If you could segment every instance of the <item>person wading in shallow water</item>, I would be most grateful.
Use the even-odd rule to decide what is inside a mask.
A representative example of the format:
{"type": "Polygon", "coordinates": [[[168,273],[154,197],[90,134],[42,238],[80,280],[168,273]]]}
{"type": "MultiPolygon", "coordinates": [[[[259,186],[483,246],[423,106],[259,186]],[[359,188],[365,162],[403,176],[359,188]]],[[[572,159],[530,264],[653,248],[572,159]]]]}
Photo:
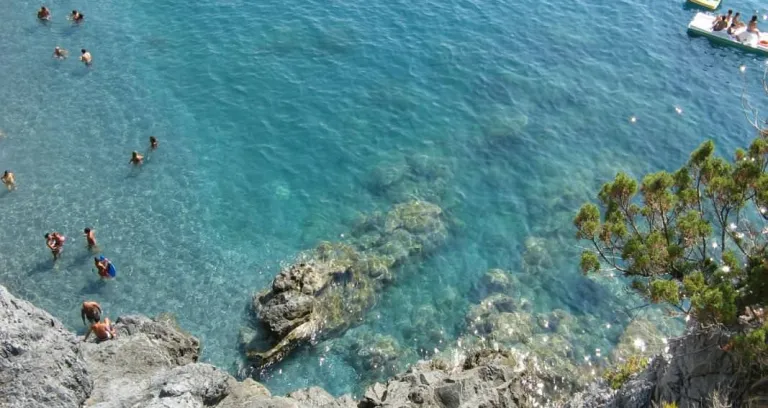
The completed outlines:
{"type": "Polygon", "coordinates": [[[101,315],[103,312],[100,306],[97,302],[86,301],[82,303],[81,313],[81,317],[84,325],[87,317],[89,323],[93,324],[99,322],[101,319],[101,315]]]}
{"type": "Polygon", "coordinates": [[[46,243],[47,247],[51,250],[54,260],[57,260],[60,256],[66,238],[61,234],[57,232],[53,232],[45,235],[46,243]]]}
{"type": "Polygon", "coordinates": [[[3,175],[0,179],[7,188],[9,191],[14,190],[15,190],[16,186],[14,173],[8,170],[6,170],[3,175]]]}
{"type": "Polygon", "coordinates": [[[96,322],[92,324],[84,336],[83,341],[87,341],[88,337],[90,336],[91,332],[95,333],[96,337],[99,342],[108,340],[116,338],[117,333],[109,318],[105,318],[104,322],[96,322]]]}
{"type": "Polygon", "coordinates": [[[85,228],[84,230],[84,234],[86,238],[87,244],[88,249],[93,251],[94,250],[98,249],[95,237],[95,233],[93,229],[91,228],[85,228]]]}

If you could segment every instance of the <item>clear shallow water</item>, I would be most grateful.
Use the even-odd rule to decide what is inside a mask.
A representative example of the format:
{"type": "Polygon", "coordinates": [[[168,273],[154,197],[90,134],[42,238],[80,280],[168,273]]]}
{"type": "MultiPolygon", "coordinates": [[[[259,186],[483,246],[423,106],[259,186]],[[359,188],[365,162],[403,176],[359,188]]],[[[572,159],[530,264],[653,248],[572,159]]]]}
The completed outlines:
{"type": "MultiPolygon", "coordinates": [[[[521,254],[527,237],[547,238],[554,263],[533,298],[537,311],[561,308],[607,321],[630,301],[580,275],[571,218],[577,207],[620,168],[637,174],[657,168],[676,168],[703,138],[715,138],[724,151],[746,143],[752,137],[741,115],[739,66],[744,64],[754,85],[764,60],[685,35],[685,27],[694,13],[677,1],[631,2],[450,1],[446,2],[203,1],[183,5],[165,0],[122,3],[60,0],[51,5],[55,20],[47,26],[35,21],[36,2],[17,0],[1,3],[0,56],[0,167],[14,170],[20,188],[12,194],[0,193],[0,282],[81,330],[77,308],[84,299],[99,300],[109,314],[174,312],[184,328],[203,339],[205,361],[235,368],[237,336],[251,292],[266,287],[282,263],[322,239],[334,239],[348,230],[359,213],[382,209],[411,196],[435,198],[459,223],[447,245],[424,263],[410,266],[363,322],[372,331],[391,335],[418,357],[429,353],[409,341],[409,329],[427,304],[439,311],[433,324],[455,339],[472,298],[471,288],[489,267],[521,273],[521,254]],[[105,284],[98,282],[80,233],[84,226],[94,226],[103,253],[118,266],[119,279],[105,284]],[[409,161],[434,163],[413,182],[383,189],[376,175],[401,169],[409,161]],[[69,236],[62,260],[53,267],[42,236],[53,229],[69,236]],[[150,133],[159,136],[160,147],[139,171],[127,165],[131,149],[145,150],[150,133]],[[63,16],[76,7],[87,16],[82,27],[71,26],[63,16]],[[87,70],[75,60],[81,46],[93,52],[94,66],[87,70]],[[72,52],[65,62],[50,58],[56,44],[72,52]]],[[[264,381],[278,394],[309,385],[320,385],[335,393],[358,392],[362,377],[334,348],[322,344],[299,352],[264,381]]],[[[620,333],[595,333],[595,344],[610,345],[620,333]]],[[[756,3],[737,1],[726,5],[747,13],[756,3]]]]}

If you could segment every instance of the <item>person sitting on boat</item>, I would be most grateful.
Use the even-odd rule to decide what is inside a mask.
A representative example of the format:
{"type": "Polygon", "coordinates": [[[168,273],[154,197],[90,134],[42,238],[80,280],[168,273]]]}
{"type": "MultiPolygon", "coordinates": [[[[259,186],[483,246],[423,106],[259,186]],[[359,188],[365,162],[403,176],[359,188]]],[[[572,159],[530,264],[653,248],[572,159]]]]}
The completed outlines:
{"type": "Polygon", "coordinates": [[[724,15],[716,18],[715,22],[713,23],[712,30],[715,32],[721,31],[727,28],[728,26],[727,17],[724,15]]]}
{"type": "Polygon", "coordinates": [[[742,32],[743,32],[742,28],[744,28],[745,24],[741,21],[740,20],[740,13],[737,12],[734,16],[731,24],[729,28],[728,29],[728,34],[730,34],[736,36],[742,32]]]}
{"type": "Polygon", "coordinates": [[[753,15],[753,16],[747,26],[747,31],[751,33],[754,33],[759,35],[760,32],[757,26],[758,20],[758,19],[757,15],[753,15]]]}
{"type": "Polygon", "coordinates": [[[733,17],[733,13],[732,9],[729,9],[724,17],[725,17],[725,21],[730,25],[732,21],[733,17]]]}

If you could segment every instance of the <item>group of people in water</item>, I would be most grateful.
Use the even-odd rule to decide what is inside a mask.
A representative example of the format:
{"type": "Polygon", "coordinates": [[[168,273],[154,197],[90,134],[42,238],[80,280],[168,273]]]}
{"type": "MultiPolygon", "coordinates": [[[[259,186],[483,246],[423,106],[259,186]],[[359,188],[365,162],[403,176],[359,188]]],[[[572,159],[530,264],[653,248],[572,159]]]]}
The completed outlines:
{"type": "MultiPolygon", "coordinates": [[[[92,332],[99,342],[115,338],[117,334],[113,324],[108,317],[101,321],[103,310],[97,302],[86,301],[82,303],[81,317],[85,325],[87,319],[90,325],[84,337],[85,342],[92,332]]],[[[60,258],[66,239],[64,235],[56,231],[44,234],[46,245],[51,252],[55,261],[60,258]]],[[[111,262],[103,256],[99,255],[94,258],[94,263],[99,275],[102,279],[112,278],[110,274],[111,262]]],[[[88,250],[92,252],[99,252],[93,228],[88,227],[83,230],[88,250]]],[[[6,187],[9,192],[17,189],[15,175],[11,170],[5,170],[0,180],[6,187]]],[[[37,12],[37,19],[46,22],[51,20],[51,11],[43,5],[37,12]]],[[[129,163],[135,166],[143,164],[145,156],[134,150],[129,163]]],[[[78,25],[84,21],[84,14],[74,9],[68,18],[78,25]]],[[[58,59],[65,59],[68,51],[56,45],[53,56],[58,59]]],[[[87,65],[92,64],[92,56],[86,49],[82,49],[80,59],[87,65]]],[[[159,142],[155,136],[149,136],[150,151],[157,149],[159,142]]]]}
{"type": "Polygon", "coordinates": [[[749,22],[745,24],[741,19],[740,13],[738,12],[734,15],[732,10],[729,9],[726,14],[718,16],[715,20],[712,26],[713,31],[717,32],[725,30],[730,35],[736,37],[745,32],[752,33],[759,36],[760,32],[758,28],[758,15],[753,15],[749,22]]]}
{"type": "MultiPolygon", "coordinates": [[[[45,22],[51,21],[51,12],[47,7],[41,6],[37,13],[37,17],[40,21],[45,22]]],[[[68,18],[76,24],[81,24],[84,20],[84,15],[77,10],[73,10],[68,18]]],[[[87,66],[92,65],[92,56],[84,47],[81,51],[81,55],[79,59],[87,66]]],[[[53,54],[54,58],[59,59],[63,59],[67,57],[68,51],[58,46],[55,46],[53,54]]]]}

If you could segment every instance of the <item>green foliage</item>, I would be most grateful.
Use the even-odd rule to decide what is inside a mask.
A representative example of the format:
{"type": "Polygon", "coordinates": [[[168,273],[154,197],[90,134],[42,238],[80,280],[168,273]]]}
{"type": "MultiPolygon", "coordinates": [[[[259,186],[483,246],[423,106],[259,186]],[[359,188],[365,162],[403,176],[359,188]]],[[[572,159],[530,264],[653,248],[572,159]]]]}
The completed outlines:
{"type": "Polygon", "coordinates": [[[604,372],[603,377],[604,379],[612,389],[617,390],[631,378],[631,376],[645,369],[649,362],[648,358],[637,356],[630,356],[625,363],[619,365],[604,372]]]}
{"type": "Polygon", "coordinates": [[[662,402],[661,407],[662,408],[678,408],[678,406],[676,402],[662,402]]]}
{"type": "Polygon", "coordinates": [[[604,184],[597,195],[598,203],[587,203],[582,206],[574,220],[577,231],[577,238],[591,242],[590,248],[582,253],[580,265],[583,273],[596,273],[603,263],[631,278],[633,288],[654,302],[667,303],[692,316],[702,323],[735,323],[740,310],[749,305],[764,303],[768,297],[768,233],[763,233],[768,214],[768,132],[756,137],[748,149],[737,150],[733,163],[716,155],[713,141],[704,142],[692,152],[687,164],[673,172],[661,171],[645,175],[640,183],[622,171],[611,181],[604,184]]]}

